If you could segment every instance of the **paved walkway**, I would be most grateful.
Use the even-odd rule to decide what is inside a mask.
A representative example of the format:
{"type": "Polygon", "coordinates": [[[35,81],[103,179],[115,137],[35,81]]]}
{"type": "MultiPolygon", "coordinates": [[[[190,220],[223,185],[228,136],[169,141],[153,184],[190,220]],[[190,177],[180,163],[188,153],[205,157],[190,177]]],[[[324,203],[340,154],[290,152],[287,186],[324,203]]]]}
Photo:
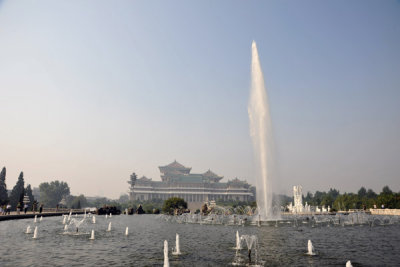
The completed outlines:
{"type": "MultiPolygon", "coordinates": [[[[62,210],[57,211],[56,210],[52,211],[45,211],[41,213],[37,212],[33,213],[35,212],[30,211],[25,214],[26,213],[22,212],[21,211],[19,215],[18,212],[14,211],[9,214],[11,215],[0,215],[0,221],[8,220],[23,219],[30,218],[34,218],[36,214],[38,216],[36,217],[44,216],[42,217],[56,216],[60,216],[64,214],[69,214],[70,210],[62,210]]],[[[85,212],[82,210],[72,210],[73,215],[74,214],[82,214],[85,212]]]]}

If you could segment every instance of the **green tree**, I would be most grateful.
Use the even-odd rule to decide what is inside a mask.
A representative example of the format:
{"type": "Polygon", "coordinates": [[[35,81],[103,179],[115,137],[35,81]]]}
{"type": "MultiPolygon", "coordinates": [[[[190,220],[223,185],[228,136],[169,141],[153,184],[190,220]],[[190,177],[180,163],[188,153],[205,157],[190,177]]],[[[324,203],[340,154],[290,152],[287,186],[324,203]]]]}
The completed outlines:
{"type": "Polygon", "coordinates": [[[330,188],[330,189],[327,194],[334,200],[340,195],[340,192],[338,190],[330,188]]]}
{"type": "Polygon", "coordinates": [[[169,214],[173,214],[175,209],[180,209],[178,210],[187,209],[187,204],[184,200],[184,199],[176,197],[173,197],[166,200],[165,201],[162,209],[164,213],[169,214]]]}
{"type": "Polygon", "coordinates": [[[393,193],[393,191],[389,188],[390,187],[386,185],[386,186],[383,187],[381,194],[392,195],[393,193]]]}
{"type": "Polygon", "coordinates": [[[397,205],[397,200],[395,195],[391,189],[387,186],[384,186],[381,193],[378,195],[377,200],[379,206],[384,205],[384,207],[389,208],[395,208],[397,205]]]}
{"type": "Polygon", "coordinates": [[[325,197],[326,193],[327,192],[324,192],[316,191],[314,195],[313,200],[311,203],[313,206],[320,206],[323,198],[325,197]]]}
{"type": "Polygon", "coordinates": [[[87,207],[88,203],[86,197],[82,194],[78,196],[72,196],[68,199],[70,199],[69,207],[75,209],[81,209],[83,207],[87,207]]]}
{"type": "Polygon", "coordinates": [[[309,204],[312,202],[313,196],[311,192],[307,192],[306,196],[304,198],[304,203],[307,202],[309,204]]]}
{"type": "Polygon", "coordinates": [[[4,166],[0,174],[0,205],[4,205],[8,203],[8,196],[6,182],[5,183],[6,175],[6,169],[4,166]]]}
{"type": "Polygon", "coordinates": [[[368,189],[367,194],[366,192],[366,197],[369,199],[374,199],[378,196],[377,195],[372,189],[368,189]]]}
{"type": "Polygon", "coordinates": [[[32,191],[31,186],[29,183],[25,189],[25,193],[28,197],[30,202],[28,204],[29,207],[33,207],[32,206],[34,199],[34,197],[32,191]]]}
{"type": "Polygon", "coordinates": [[[358,192],[358,196],[361,198],[366,197],[367,195],[367,191],[365,187],[361,187],[358,192]]]}
{"type": "Polygon", "coordinates": [[[22,171],[19,176],[16,184],[12,190],[10,197],[10,203],[11,207],[13,210],[17,208],[18,203],[21,203],[22,205],[24,194],[24,176],[22,171]]]}
{"type": "Polygon", "coordinates": [[[120,195],[118,202],[119,201],[121,203],[125,203],[129,202],[129,196],[127,194],[124,194],[120,195]]]}
{"type": "Polygon", "coordinates": [[[143,204],[142,207],[146,214],[152,214],[154,209],[155,209],[155,206],[151,203],[145,203],[147,204],[143,204]]]}
{"type": "Polygon", "coordinates": [[[327,194],[322,198],[321,203],[321,205],[326,206],[328,206],[332,207],[335,199],[329,194],[327,194]]]}
{"type": "Polygon", "coordinates": [[[65,182],[56,180],[49,183],[48,182],[42,183],[39,185],[40,195],[40,199],[43,204],[48,207],[56,207],[62,199],[64,197],[69,195],[70,193],[70,189],[67,183],[65,182]]]}

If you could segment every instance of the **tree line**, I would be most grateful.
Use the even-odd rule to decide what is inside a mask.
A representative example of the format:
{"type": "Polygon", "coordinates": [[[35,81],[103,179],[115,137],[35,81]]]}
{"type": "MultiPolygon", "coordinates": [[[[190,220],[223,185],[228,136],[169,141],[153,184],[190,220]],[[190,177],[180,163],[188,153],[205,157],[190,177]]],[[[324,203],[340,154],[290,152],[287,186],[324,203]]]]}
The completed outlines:
{"type": "Polygon", "coordinates": [[[23,201],[25,196],[28,196],[29,201],[27,209],[32,210],[35,202],[37,208],[39,204],[49,208],[54,208],[59,207],[79,209],[88,205],[87,201],[84,195],[74,196],[70,194],[70,188],[66,182],[56,180],[49,182],[44,182],[39,185],[39,189],[40,199],[35,199],[32,190],[30,183],[25,187],[24,173],[21,172],[17,180],[16,185],[12,188],[10,195],[7,189],[6,178],[6,167],[3,167],[0,173],[0,205],[3,206],[10,204],[11,206],[11,210],[15,210],[19,204],[22,208],[24,204],[23,201]]]}
{"type": "Polygon", "coordinates": [[[10,203],[12,211],[16,209],[18,205],[23,205],[24,195],[28,196],[30,203],[32,206],[34,199],[31,186],[29,183],[25,188],[24,174],[21,172],[16,183],[11,192],[9,197],[6,182],[6,169],[7,168],[3,167],[0,173],[0,205],[4,206],[10,203]]]}
{"type": "Polygon", "coordinates": [[[375,208],[381,208],[400,209],[400,192],[393,192],[388,186],[384,186],[379,194],[378,194],[371,189],[367,190],[364,186],[360,188],[357,193],[346,193],[340,194],[339,190],[333,189],[332,188],[327,192],[316,191],[313,195],[310,191],[304,196],[303,194],[303,204],[307,203],[312,206],[329,206],[335,210],[364,209],[375,208]]]}

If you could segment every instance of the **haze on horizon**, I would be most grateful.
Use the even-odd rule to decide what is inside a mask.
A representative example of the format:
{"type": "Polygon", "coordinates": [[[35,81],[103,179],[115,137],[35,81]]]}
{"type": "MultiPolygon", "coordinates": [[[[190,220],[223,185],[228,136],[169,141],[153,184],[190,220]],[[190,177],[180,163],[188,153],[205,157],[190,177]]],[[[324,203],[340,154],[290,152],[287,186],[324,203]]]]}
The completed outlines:
{"type": "Polygon", "coordinates": [[[175,159],[198,173],[209,169],[224,177],[223,181],[237,177],[254,184],[254,163],[247,112],[250,82],[251,42],[256,41],[270,101],[276,147],[281,192],[290,193],[293,185],[302,184],[304,192],[336,188],[343,192],[353,192],[364,186],[379,192],[385,184],[395,191],[400,191],[400,75],[400,1],[203,1],[198,3],[179,1],[22,1],[0,1],[0,167],[7,166],[7,188],[12,190],[20,171],[24,171],[25,182],[37,187],[43,181],[62,180],[69,184],[72,194],[99,195],[115,198],[128,191],[127,181],[132,172],[159,180],[158,166],[169,164],[175,159]]]}

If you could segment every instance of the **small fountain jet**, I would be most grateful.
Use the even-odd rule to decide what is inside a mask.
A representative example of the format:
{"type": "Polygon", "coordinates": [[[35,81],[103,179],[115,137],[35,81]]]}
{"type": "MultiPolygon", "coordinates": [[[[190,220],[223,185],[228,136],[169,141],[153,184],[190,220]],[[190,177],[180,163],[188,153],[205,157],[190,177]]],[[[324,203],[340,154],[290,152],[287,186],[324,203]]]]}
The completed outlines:
{"type": "Polygon", "coordinates": [[[236,235],[236,248],[234,249],[240,250],[241,248],[241,241],[240,236],[237,230],[236,235]]]}
{"type": "Polygon", "coordinates": [[[88,239],[93,240],[95,239],[95,234],[93,229],[91,232],[91,237],[88,239]]]}
{"type": "Polygon", "coordinates": [[[34,230],[33,239],[37,239],[38,235],[38,230],[37,225],[34,230]]]}
{"type": "Polygon", "coordinates": [[[168,249],[168,242],[166,239],[164,242],[164,263],[163,267],[169,267],[168,249]]]}
{"type": "Polygon", "coordinates": [[[181,255],[180,246],[179,238],[179,234],[176,233],[176,244],[175,248],[172,253],[174,255],[181,255]]]}
{"type": "Polygon", "coordinates": [[[85,218],[83,218],[83,219],[79,221],[75,219],[73,219],[70,221],[70,225],[74,224],[75,226],[76,233],[80,232],[79,231],[79,228],[81,224],[85,221],[85,218]]]}
{"type": "Polygon", "coordinates": [[[248,253],[249,263],[253,262],[252,261],[251,256],[252,249],[254,246],[255,250],[255,262],[257,266],[258,248],[258,240],[257,236],[253,235],[242,235],[241,237],[242,241],[243,239],[247,242],[246,243],[248,249],[248,253]]]}
{"type": "Polygon", "coordinates": [[[313,245],[312,244],[311,240],[308,240],[308,250],[307,254],[311,256],[316,255],[314,249],[313,245]]]}

